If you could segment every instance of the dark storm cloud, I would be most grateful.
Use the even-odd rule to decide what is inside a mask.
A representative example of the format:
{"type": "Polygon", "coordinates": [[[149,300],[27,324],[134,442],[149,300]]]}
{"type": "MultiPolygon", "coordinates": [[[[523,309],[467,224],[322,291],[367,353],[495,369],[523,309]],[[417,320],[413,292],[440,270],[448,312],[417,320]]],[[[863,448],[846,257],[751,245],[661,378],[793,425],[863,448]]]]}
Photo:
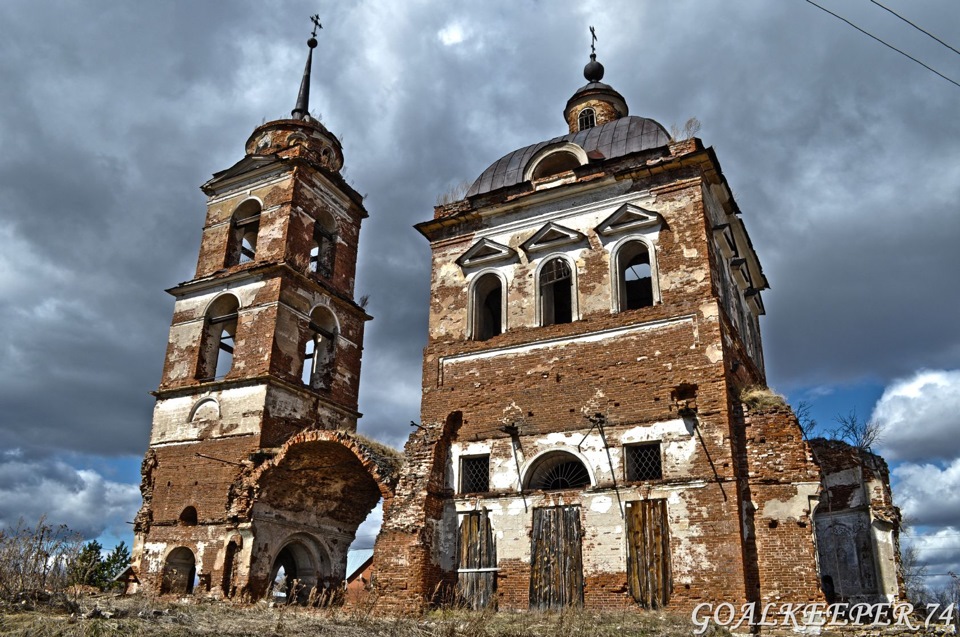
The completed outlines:
{"type": "MultiPolygon", "coordinates": [[[[418,413],[429,291],[429,248],[411,226],[430,217],[439,191],[477,176],[503,153],[566,132],[561,109],[582,78],[593,23],[607,80],[627,98],[632,113],[656,118],[668,127],[696,115],[704,124],[699,136],[719,154],[773,288],[765,294],[764,340],[771,383],[783,389],[874,379],[883,384],[921,368],[953,369],[960,360],[960,338],[953,324],[960,308],[954,276],[960,265],[960,157],[959,90],[803,2],[774,3],[686,0],[667,3],[606,2],[568,3],[254,3],[5,3],[0,6],[0,68],[6,84],[0,106],[0,241],[0,317],[5,333],[0,345],[0,448],[137,455],[146,447],[152,409],[173,303],[162,290],[192,276],[205,206],[197,185],[242,157],[244,141],[259,122],[285,116],[292,107],[304,59],[309,14],[325,11],[315,64],[311,107],[344,142],[347,180],[367,196],[356,293],[371,295],[361,388],[362,432],[400,445],[418,413]]],[[[960,64],[874,7],[833,3],[839,11],[958,77],[960,64]]],[[[897,6],[944,35],[960,32],[960,17],[945,1],[897,6]]]]}

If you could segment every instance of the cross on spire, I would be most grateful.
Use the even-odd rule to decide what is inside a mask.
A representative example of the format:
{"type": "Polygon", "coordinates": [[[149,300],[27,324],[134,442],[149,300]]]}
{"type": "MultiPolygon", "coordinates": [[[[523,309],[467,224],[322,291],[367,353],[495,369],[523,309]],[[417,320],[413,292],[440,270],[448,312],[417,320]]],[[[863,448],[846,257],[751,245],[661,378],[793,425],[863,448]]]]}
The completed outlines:
{"type": "Polygon", "coordinates": [[[594,26],[590,26],[589,28],[591,35],[591,53],[595,55],[595,45],[597,38],[594,26]]]}
{"type": "Polygon", "coordinates": [[[312,58],[312,52],[318,43],[316,37],[318,29],[322,29],[319,19],[319,15],[315,14],[309,18],[313,24],[313,28],[311,36],[307,42],[309,49],[308,56],[305,67],[297,100],[295,107],[291,113],[292,119],[303,120],[309,119],[309,103],[310,81],[312,58]]]}

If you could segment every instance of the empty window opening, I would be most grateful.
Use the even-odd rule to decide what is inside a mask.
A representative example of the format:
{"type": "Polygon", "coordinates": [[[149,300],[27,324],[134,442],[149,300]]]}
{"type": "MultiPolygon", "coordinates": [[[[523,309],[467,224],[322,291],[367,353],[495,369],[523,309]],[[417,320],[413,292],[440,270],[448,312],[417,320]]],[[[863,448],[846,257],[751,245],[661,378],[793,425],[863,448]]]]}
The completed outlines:
{"type": "Polygon", "coordinates": [[[463,514],[460,519],[460,531],[458,539],[458,583],[457,587],[460,600],[464,605],[475,610],[495,606],[496,598],[496,584],[497,568],[496,545],[491,525],[486,510],[463,514]]]}
{"type": "Polygon", "coordinates": [[[501,280],[496,274],[488,273],[479,278],[474,288],[474,339],[479,340],[487,340],[502,333],[502,320],[503,288],[501,280]]]}
{"type": "Polygon", "coordinates": [[[629,503],[626,510],[627,562],[627,576],[630,593],[642,608],[657,609],[667,605],[673,588],[669,530],[666,499],[653,499],[629,503]]]}
{"type": "Polygon", "coordinates": [[[590,108],[585,108],[580,111],[578,118],[578,127],[580,131],[586,130],[595,126],[596,126],[596,118],[594,109],[590,108]]]}
{"type": "Polygon", "coordinates": [[[636,309],[654,305],[652,270],[648,248],[642,241],[631,241],[620,250],[618,257],[618,283],[620,290],[620,310],[636,309]]]}
{"type": "Polygon", "coordinates": [[[536,166],[532,175],[532,179],[537,180],[573,170],[581,165],[580,159],[572,153],[565,151],[557,151],[543,157],[536,166]]]}
{"type": "Polygon", "coordinates": [[[161,583],[161,594],[189,594],[193,593],[196,576],[196,564],[194,554],[190,549],[183,547],[178,547],[171,552],[165,560],[161,583]]]}
{"type": "Polygon", "coordinates": [[[544,265],[540,272],[539,288],[541,301],[541,325],[546,325],[570,323],[573,317],[572,306],[573,283],[571,267],[565,259],[557,257],[551,260],[544,265]]]}
{"type": "Polygon", "coordinates": [[[557,451],[547,454],[540,458],[532,469],[527,484],[527,489],[540,490],[557,490],[589,487],[591,483],[589,473],[581,461],[570,453],[557,451]]]}
{"type": "Polygon", "coordinates": [[[323,216],[315,222],[310,257],[309,268],[311,272],[326,278],[332,277],[335,258],[336,236],[336,226],[333,220],[327,216],[323,216]]]}
{"type": "Polygon", "coordinates": [[[625,446],[624,450],[626,467],[626,481],[631,482],[657,480],[662,479],[661,443],[653,443],[625,446]]]}
{"type": "Polygon", "coordinates": [[[196,508],[192,506],[184,508],[179,517],[179,524],[186,526],[195,526],[198,522],[198,516],[196,508]]]}
{"type": "Polygon", "coordinates": [[[235,296],[228,294],[216,300],[210,307],[206,315],[198,376],[199,380],[208,380],[221,379],[229,373],[233,366],[236,333],[238,322],[238,312],[239,304],[235,296]]]}
{"type": "Polygon", "coordinates": [[[244,202],[234,212],[231,223],[231,237],[226,266],[230,266],[249,262],[255,259],[256,255],[261,210],[259,202],[251,199],[244,202]]]}
{"type": "Polygon", "coordinates": [[[529,600],[530,608],[541,610],[560,610],[569,606],[581,606],[583,602],[583,586],[582,531],[580,519],[580,507],[576,506],[534,508],[531,538],[531,563],[529,600]]]}
{"type": "Polygon", "coordinates": [[[489,491],[489,455],[482,455],[484,456],[465,457],[461,459],[461,485],[460,492],[465,494],[472,493],[484,493],[489,491]]]}
{"type": "Polygon", "coordinates": [[[334,316],[328,309],[321,307],[316,307],[311,314],[307,329],[307,338],[303,352],[303,363],[301,373],[301,379],[304,384],[314,389],[324,389],[330,387],[336,351],[337,335],[337,325],[334,316]]]}

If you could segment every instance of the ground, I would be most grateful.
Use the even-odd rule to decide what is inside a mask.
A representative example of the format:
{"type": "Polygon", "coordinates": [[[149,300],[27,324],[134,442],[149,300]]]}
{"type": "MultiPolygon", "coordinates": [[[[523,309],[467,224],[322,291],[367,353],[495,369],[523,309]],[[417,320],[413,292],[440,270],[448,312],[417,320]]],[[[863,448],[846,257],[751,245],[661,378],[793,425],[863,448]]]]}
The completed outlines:
{"type": "Polygon", "coordinates": [[[292,637],[326,635],[341,637],[451,637],[455,635],[469,637],[550,637],[573,635],[596,637],[656,636],[670,637],[691,635],[692,625],[688,616],[653,612],[638,613],[634,611],[598,614],[572,610],[561,613],[501,613],[454,610],[437,610],[416,618],[386,618],[376,615],[376,604],[361,605],[353,610],[323,610],[278,606],[271,607],[267,604],[238,605],[214,602],[178,601],[159,601],[139,596],[86,595],[68,603],[0,607],[0,634],[28,637],[129,637],[216,635],[226,637],[292,637]]]}

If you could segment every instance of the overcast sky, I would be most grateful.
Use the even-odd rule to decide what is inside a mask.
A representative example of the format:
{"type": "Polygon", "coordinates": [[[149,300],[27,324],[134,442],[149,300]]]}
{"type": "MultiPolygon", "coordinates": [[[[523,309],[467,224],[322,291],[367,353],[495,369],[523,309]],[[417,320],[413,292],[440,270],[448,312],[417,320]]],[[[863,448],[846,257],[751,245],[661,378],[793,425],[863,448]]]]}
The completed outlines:
{"type": "MultiPolygon", "coordinates": [[[[716,149],[770,283],[762,326],[769,383],[793,401],[807,400],[823,430],[852,409],[887,426],[881,449],[893,465],[897,501],[914,523],[922,557],[936,574],[960,567],[960,434],[960,89],[801,0],[697,0],[414,2],[67,2],[13,0],[0,3],[0,325],[0,527],[44,513],[89,535],[130,540],[130,521],[139,505],[139,462],[145,450],[174,301],[163,290],[193,276],[205,207],[199,184],[242,157],[245,138],[261,122],[286,117],[293,107],[306,52],[310,13],[319,13],[324,26],[315,55],[311,109],[344,143],[346,178],[365,198],[370,215],[361,233],[358,295],[370,294],[361,388],[361,432],[399,447],[418,417],[421,350],[425,342],[429,278],[429,245],[411,226],[430,217],[438,193],[462,181],[471,182],[494,160],[516,148],[567,132],[562,107],[580,85],[589,50],[588,25],[596,26],[607,81],[626,97],[632,114],[654,118],[669,128],[697,116],[703,143],[716,149]]],[[[960,82],[960,58],[867,0],[825,0],[821,3],[960,82]]],[[[887,0],[883,3],[960,48],[960,11],[951,0],[887,0]]]]}

